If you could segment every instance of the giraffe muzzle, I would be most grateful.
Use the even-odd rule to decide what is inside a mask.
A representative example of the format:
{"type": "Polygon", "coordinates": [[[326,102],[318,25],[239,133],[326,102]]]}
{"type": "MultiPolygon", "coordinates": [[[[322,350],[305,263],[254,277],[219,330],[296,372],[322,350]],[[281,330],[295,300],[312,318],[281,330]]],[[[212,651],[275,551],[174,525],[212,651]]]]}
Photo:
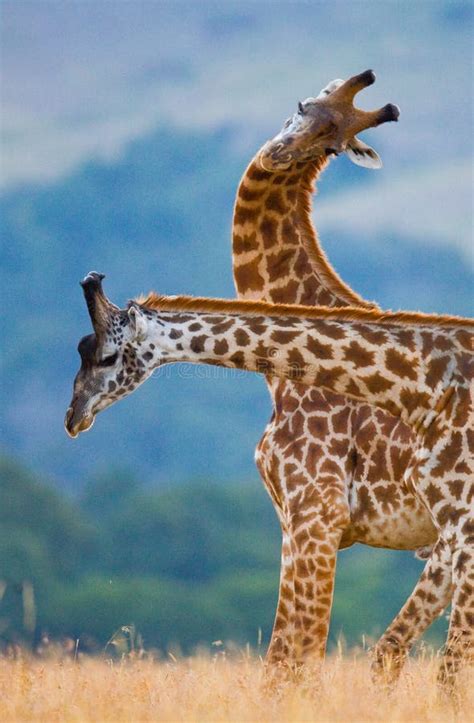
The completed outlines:
{"type": "Polygon", "coordinates": [[[73,407],[69,407],[66,412],[64,423],[66,433],[72,438],[77,438],[81,432],[87,431],[92,427],[95,420],[95,415],[91,414],[86,414],[82,416],[77,415],[73,407]]]}

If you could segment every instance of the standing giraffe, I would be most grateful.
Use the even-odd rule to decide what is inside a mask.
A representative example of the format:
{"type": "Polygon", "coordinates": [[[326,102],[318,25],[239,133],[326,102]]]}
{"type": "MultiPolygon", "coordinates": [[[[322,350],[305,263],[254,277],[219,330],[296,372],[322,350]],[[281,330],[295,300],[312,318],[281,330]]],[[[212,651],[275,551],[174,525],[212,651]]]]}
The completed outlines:
{"type": "MultiPolygon", "coordinates": [[[[318,421],[306,429],[302,423],[308,403],[307,389],[300,383],[278,379],[268,379],[274,406],[272,417],[257,448],[256,459],[260,473],[274,503],[282,528],[280,595],[268,659],[275,662],[289,659],[298,662],[310,653],[324,655],[330,619],[337,550],[358,543],[395,549],[413,549],[434,544],[438,534],[427,509],[404,479],[412,458],[414,434],[403,422],[380,411],[323,390],[311,397],[318,421]],[[319,491],[319,507],[314,512],[315,573],[311,584],[302,588],[296,584],[298,566],[307,563],[307,550],[296,535],[288,501],[300,490],[319,491]]],[[[311,218],[313,185],[332,154],[346,151],[353,162],[375,169],[382,165],[376,152],[354,136],[363,129],[399,117],[394,105],[369,114],[353,108],[354,95],[376,80],[371,70],[345,81],[332,81],[318,96],[298,104],[298,112],[286,122],[281,132],[258,152],[243,175],[236,197],[233,230],[233,261],[235,282],[239,298],[298,304],[340,306],[355,304],[365,309],[377,308],[364,300],[342,281],[324,255],[311,218]]],[[[448,575],[436,591],[429,583],[430,573],[440,551],[436,550],[404,611],[403,622],[397,618],[376,647],[375,667],[381,669],[387,653],[399,662],[390,669],[394,676],[416,636],[444,609],[449,588],[448,575]],[[428,592],[436,597],[427,605],[419,597],[428,592]]]]}
{"type": "MultiPolygon", "coordinates": [[[[65,419],[66,431],[73,437],[91,427],[96,414],[133,391],[161,365],[176,362],[203,363],[249,370],[298,381],[305,385],[301,424],[308,430],[325,419],[325,411],[314,405],[316,387],[374,405],[403,420],[413,430],[416,455],[409,481],[426,506],[439,533],[439,565],[449,566],[453,593],[449,635],[440,679],[452,681],[460,661],[471,656],[474,631],[474,441],[472,437],[474,361],[473,346],[474,321],[457,317],[411,313],[388,313],[373,309],[313,307],[186,297],[165,297],[151,294],[146,298],[130,302],[127,309],[119,309],[104,296],[101,275],[91,271],[82,283],[95,334],[83,338],[78,347],[82,363],[74,383],[73,397],[65,419]]],[[[293,496],[276,501],[294,522],[294,533],[306,554],[295,571],[294,587],[312,586],[319,549],[320,488],[307,486],[305,463],[295,458],[286,473],[302,479],[293,496]]],[[[315,611],[311,595],[306,601],[309,616],[315,611]]],[[[334,492],[331,479],[326,491],[329,502],[334,492]]],[[[433,568],[433,586],[440,584],[433,568]]]]}

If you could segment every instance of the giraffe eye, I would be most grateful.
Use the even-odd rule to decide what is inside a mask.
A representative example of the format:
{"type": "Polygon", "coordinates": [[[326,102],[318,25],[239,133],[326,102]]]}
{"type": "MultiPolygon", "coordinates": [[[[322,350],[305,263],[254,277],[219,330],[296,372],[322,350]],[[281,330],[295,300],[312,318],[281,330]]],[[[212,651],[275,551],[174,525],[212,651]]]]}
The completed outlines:
{"type": "Polygon", "coordinates": [[[117,352],[113,354],[106,357],[100,361],[99,361],[98,365],[101,367],[105,367],[112,366],[116,361],[118,356],[117,352]]]}

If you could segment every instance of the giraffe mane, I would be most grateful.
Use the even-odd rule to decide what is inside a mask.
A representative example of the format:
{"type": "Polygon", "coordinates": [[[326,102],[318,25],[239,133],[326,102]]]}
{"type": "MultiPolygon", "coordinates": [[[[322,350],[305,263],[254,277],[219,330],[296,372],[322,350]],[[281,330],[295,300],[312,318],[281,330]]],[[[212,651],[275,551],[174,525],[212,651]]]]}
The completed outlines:
{"type": "Polygon", "coordinates": [[[329,162],[327,158],[322,156],[304,165],[305,169],[302,174],[298,189],[298,204],[302,212],[302,217],[300,221],[300,227],[304,229],[303,245],[313,268],[320,278],[325,287],[334,294],[350,305],[355,305],[370,309],[375,309],[379,308],[377,304],[366,300],[344,282],[330,262],[320,242],[319,237],[311,218],[313,207],[313,197],[316,193],[315,180],[316,176],[325,169],[329,162]]]}
{"type": "Polygon", "coordinates": [[[145,309],[164,311],[239,314],[274,317],[287,317],[323,320],[357,321],[375,323],[387,323],[444,327],[444,326],[465,328],[474,326],[474,319],[466,317],[447,315],[429,314],[421,312],[401,311],[384,311],[377,308],[366,309],[358,307],[329,307],[307,306],[291,304],[274,304],[262,301],[225,299],[187,296],[164,296],[151,291],[147,296],[138,297],[135,302],[145,309]]]}

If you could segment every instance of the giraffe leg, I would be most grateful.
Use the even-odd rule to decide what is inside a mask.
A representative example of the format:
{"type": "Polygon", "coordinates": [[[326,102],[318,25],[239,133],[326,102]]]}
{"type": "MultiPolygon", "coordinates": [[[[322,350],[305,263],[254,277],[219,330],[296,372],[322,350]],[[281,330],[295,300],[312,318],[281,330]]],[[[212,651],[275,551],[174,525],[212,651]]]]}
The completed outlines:
{"type": "Polygon", "coordinates": [[[295,649],[297,666],[311,660],[321,660],[325,657],[334,589],[337,553],[342,535],[341,529],[329,529],[319,519],[311,523],[309,537],[302,543],[299,535],[293,535],[293,556],[295,568],[294,598],[295,604],[295,649]]]}
{"type": "Polygon", "coordinates": [[[375,678],[391,684],[397,679],[406,657],[414,642],[422,635],[425,630],[443,611],[449,603],[452,589],[452,554],[449,546],[444,540],[439,540],[435,546],[419,580],[407,601],[375,646],[373,653],[372,671],[375,678]]]}
{"type": "Polygon", "coordinates": [[[439,673],[438,680],[442,687],[449,691],[453,689],[457,672],[461,664],[474,664],[474,545],[470,543],[455,551],[452,558],[453,592],[452,608],[447,643],[439,673]]]}
{"type": "Polygon", "coordinates": [[[292,555],[291,539],[287,530],[283,528],[282,533],[281,562],[279,592],[278,602],[270,644],[266,656],[266,664],[272,666],[286,666],[293,667],[295,660],[294,637],[294,620],[295,616],[294,605],[294,567],[292,555]]]}

